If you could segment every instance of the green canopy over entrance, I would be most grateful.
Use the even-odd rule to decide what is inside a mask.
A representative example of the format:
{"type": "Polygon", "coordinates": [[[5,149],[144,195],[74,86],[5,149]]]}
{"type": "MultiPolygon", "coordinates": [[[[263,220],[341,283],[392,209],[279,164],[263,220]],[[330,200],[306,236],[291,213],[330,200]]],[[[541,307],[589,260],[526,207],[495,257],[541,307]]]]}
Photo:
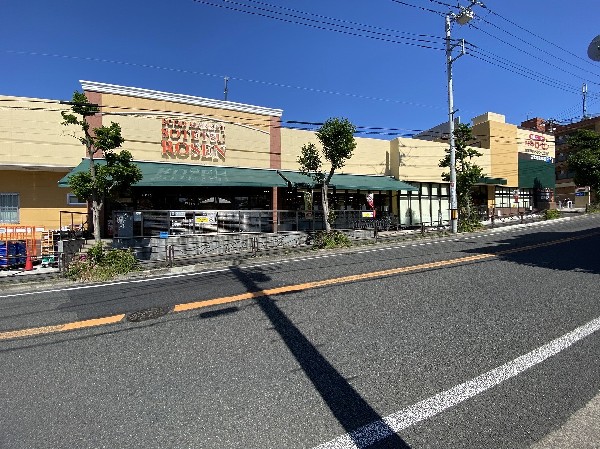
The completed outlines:
{"type": "MultiPolygon", "coordinates": [[[[141,169],[143,176],[142,180],[135,184],[136,187],[197,186],[264,187],[312,186],[314,182],[310,177],[295,171],[215,166],[158,162],[151,162],[135,161],[136,165],[141,169]]],[[[417,191],[418,189],[407,183],[400,181],[388,176],[371,175],[334,174],[331,181],[330,185],[341,190],[401,191],[417,191]]],[[[73,174],[89,170],[89,160],[85,159],[76,167],[58,182],[59,186],[68,188],[68,179],[73,174]]],[[[105,164],[105,159],[96,159],[96,164],[105,164]]]]}
{"type": "MultiPolygon", "coordinates": [[[[147,162],[135,161],[136,165],[141,169],[143,176],[142,180],[135,184],[135,187],[198,186],[267,187],[287,187],[288,183],[279,176],[276,170],[199,165],[156,162],[147,162]]],[[[89,160],[85,159],[58,183],[60,187],[68,187],[68,179],[72,174],[89,170],[89,160]]],[[[105,165],[105,160],[99,159],[94,162],[105,165]]]]}
{"type": "MultiPolygon", "coordinates": [[[[334,174],[329,185],[341,190],[360,190],[383,191],[417,191],[418,189],[411,185],[388,176],[377,175],[334,174]]],[[[280,170],[279,175],[293,186],[304,187],[311,187],[315,184],[312,178],[295,171],[286,171],[280,170]]]]}

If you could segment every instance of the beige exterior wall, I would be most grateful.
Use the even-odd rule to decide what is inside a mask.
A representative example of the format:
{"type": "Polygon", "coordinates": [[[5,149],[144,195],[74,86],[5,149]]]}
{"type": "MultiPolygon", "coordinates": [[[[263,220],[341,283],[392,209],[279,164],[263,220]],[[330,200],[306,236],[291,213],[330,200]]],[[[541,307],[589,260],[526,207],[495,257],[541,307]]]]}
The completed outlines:
{"type": "Polygon", "coordinates": [[[111,121],[118,123],[122,129],[122,135],[126,142],[123,147],[131,152],[135,160],[172,162],[195,164],[263,168],[270,168],[270,139],[269,126],[270,120],[269,116],[210,108],[167,101],[161,101],[110,94],[102,94],[102,101],[104,108],[103,125],[109,125],[111,121]],[[225,150],[224,154],[214,153],[205,157],[191,150],[190,145],[200,146],[201,142],[191,138],[192,123],[199,123],[220,129],[221,147],[225,150]],[[163,152],[162,140],[168,140],[174,147],[179,143],[183,151],[163,152]],[[163,128],[167,129],[168,137],[163,138],[163,128]],[[175,121],[186,124],[182,126],[172,125],[175,121]],[[187,135],[178,131],[187,130],[187,135]],[[170,120],[169,124],[165,124],[164,120],[170,120]],[[169,132],[174,127],[175,133],[169,132]]]}
{"type": "Polygon", "coordinates": [[[55,101],[16,97],[0,96],[0,165],[10,165],[34,167],[49,167],[72,168],[76,166],[86,154],[82,145],[74,137],[75,129],[70,129],[61,124],[62,120],[61,111],[68,110],[68,106],[62,105],[55,101]]]}
{"type": "MultiPolygon", "coordinates": [[[[356,137],[357,146],[353,153],[352,158],[347,161],[344,167],[335,173],[378,175],[391,175],[390,156],[390,142],[385,140],[356,137]]],[[[281,146],[282,160],[281,158],[282,169],[291,170],[299,170],[299,165],[297,161],[301,153],[301,148],[308,143],[314,143],[319,149],[321,145],[313,131],[306,131],[282,128],[281,133],[281,146]]]]}
{"type": "Polygon", "coordinates": [[[517,134],[518,128],[514,125],[505,123],[502,116],[498,114],[492,114],[492,120],[483,121],[478,123],[474,118],[473,131],[473,135],[481,144],[482,149],[485,148],[490,150],[490,169],[486,172],[487,176],[495,178],[506,178],[508,187],[518,187],[518,152],[517,148],[518,139],[517,134]]]}
{"type": "Polygon", "coordinates": [[[396,154],[392,157],[393,165],[398,167],[396,176],[402,181],[417,182],[442,182],[442,173],[448,169],[443,169],[438,166],[440,160],[445,157],[445,151],[449,146],[446,144],[423,140],[403,138],[399,138],[392,141],[392,146],[393,150],[396,154]]]}
{"type": "MultiPolygon", "coordinates": [[[[67,195],[71,190],[64,188],[58,188],[57,183],[66,173],[59,172],[4,170],[0,172],[0,193],[19,193],[19,225],[42,227],[48,230],[59,229],[60,217],[60,211],[87,212],[87,206],[69,206],[67,202],[67,195]]],[[[74,214],[74,224],[82,224],[82,218],[85,222],[87,217],[74,214]]],[[[63,214],[63,226],[71,224],[69,214],[63,214]]]]}
{"type": "Polygon", "coordinates": [[[68,206],[67,196],[71,189],[58,188],[57,182],[82,160],[85,155],[85,149],[75,137],[77,130],[68,128],[62,125],[61,111],[68,110],[69,106],[59,104],[57,101],[17,97],[0,96],[0,193],[19,193],[19,225],[42,227],[49,230],[59,228],[61,210],[85,212],[86,206],[68,206]]]}

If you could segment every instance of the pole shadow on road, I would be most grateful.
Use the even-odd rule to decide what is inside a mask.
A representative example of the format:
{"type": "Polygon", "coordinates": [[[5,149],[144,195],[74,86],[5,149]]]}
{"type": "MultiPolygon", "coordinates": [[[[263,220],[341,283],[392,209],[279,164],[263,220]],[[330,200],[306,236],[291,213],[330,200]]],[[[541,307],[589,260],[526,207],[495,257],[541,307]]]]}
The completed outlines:
{"type": "MultiPolygon", "coordinates": [[[[255,300],[258,305],[269,320],[306,375],[338,421],[348,433],[373,422],[380,421],[382,418],[326,359],[308,339],[277,305],[275,301],[269,296],[261,296],[255,300]]],[[[262,290],[257,283],[267,280],[265,275],[259,272],[247,273],[238,268],[232,268],[232,271],[249,292],[257,292],[262,290]]],[[[388,427],[388,437],[376,443],[366,446],[361,446],[361,441],[354,441],[359,448],[382,449],[388,448],[401,449],[411,449],[402,439],[388,427]]]]}

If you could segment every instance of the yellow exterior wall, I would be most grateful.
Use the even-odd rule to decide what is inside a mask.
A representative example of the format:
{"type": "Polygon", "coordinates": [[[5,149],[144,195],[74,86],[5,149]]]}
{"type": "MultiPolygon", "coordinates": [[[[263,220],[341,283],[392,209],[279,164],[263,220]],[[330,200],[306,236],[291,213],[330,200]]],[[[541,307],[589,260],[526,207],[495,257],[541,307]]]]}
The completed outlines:
{"type": "MultiPolygon", "coordinates": [[[[86,212],[88,207],[72,206],[67,205],[67,194],[71,192],[70,189],[58,187],[56,182],[68,173],[65,172],[4,170],[0,172],[0,192],[7,193],[19,193],[19,225],[43,227],[48,230],[59,229],[60,211],[86,212]]],[[[75,214],[74,219],[74,224],[80,224],[88,218],[75,214]]],[[[63,226],[70,224],[71,217],[63,214],[63,226]]]]}
{"type": "MultiPolygon", "coordinates": [[[[118,123],[122,129],[122,135],[125,140],[123,147],[131,152],[135,160],[173,162],[208,165],[217,165],[262,168],[270,168],[270,146],[269,117],[262,115],[169,102],[110,94],[102,94],[102,101],[104,108],[103,124],[107,126],[112,122],[118,123]],[[223,125],[225,132],[225,158],[206,158],[194,157],[191,153],[163,154],[162,137],[163,119],[179,120],[188,123],[192,122],[209,121],[223,125]]],[[[175,144],[179,142],[192,143],[190,138],[169,139],[175,144]]]]}
{"type": "Polygon", "coordinates": [[[59,111],[68,110],[68,106],[61,105],[57,102],[49,100],[42,100],[14,97],[0,96],[0,165],[34,166],[45,167],[75,167],[85,155],[85,149],[73,135],[77,130],[62,125],[62,117],[59,111]]]}
{"type": "Polygon", "coordinates": [[[518,142],[516,125],[509,124],[499,121],[488,121],[473,124],[473,134],[477,140],[481,143],[482,148],[488,148],[490,151],[490,159],[491,169],[486,173],[488,177],[499,178],[505,178],[507,181],[507,187],[518,187],[518,142]]]}
{"type": "MultiPolygon", "coordinates": [[[[347,161],[344,167],[335,173],[378,175],[391,175],[390,158],[390,142],[385,140],[356,137],[357,146],[354,151],[352,158],[347,161]]],[[[321,145],[313,131],[306,131],[282,128],[281,133],[281,149],[282,157],[281,159],[282,169],[291,170],[299,170],[299,165],[297,160],[301,153],[301,148],[308,143],[312,143],[321,149],[321,145]]]]}
{"type": "Polygon", "coordinates": [[[76,207],[67,205],[67,195],[71,190],[58,187],[57,182],[82,160],[85,155],[85,147],[73,136],[81,134],[75,129],[62,125],[61,111],[68,110],[69,106],[60,104],[56,101],[17,97],[0,96],[0,193],[19,193],[19,225],[42,227],[49,230],[59,228],[61,210],[85,212],[87,207],[76,207]]]}
{"type": "Polygon", "coordinates": [[[398,178],[403,181],[416,182],[442,182],[442,173],[449,169],[443,169],[438,166],[440,160],[445,157],[445,151],[449,146],[446,144],[416,139],[402,138],[398,138],[393,141],[393,145],[397,147],[397,155],[391,159],[398,161],[393,163],[398,166],[398,178]]]}

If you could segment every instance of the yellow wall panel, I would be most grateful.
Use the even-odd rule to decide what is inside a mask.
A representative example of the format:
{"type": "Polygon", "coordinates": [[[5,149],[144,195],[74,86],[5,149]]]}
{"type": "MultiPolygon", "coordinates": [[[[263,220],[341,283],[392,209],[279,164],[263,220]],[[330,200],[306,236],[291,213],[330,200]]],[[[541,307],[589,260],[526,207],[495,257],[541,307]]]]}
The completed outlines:
{"type": "Polygon", "coordinates": [[[61,124],[63,119],[60,112],[69,108],[49,100],[39,100],[17,97],[0,96],[0,142],[0,163],[14,165],[49,167],[75,167],[85,155],[85,149],[74,136],[82,133],[74,127],[67,127],[61,124]]]}
{"type": "Polygon", "coordinates": [[[233,111],[227,111],[191,105],[113,95],[103,95],[102,100],[103,105],[109,105],[103,118],[103,124],[108,125],[112,122],[118,123],[122,129],[122,134],[125,141],[123,148],[128,149],[136,160],[173,162],[263,168],[270,168],[270,148],[269,117],[233,111]],[[223,138],[224,155],[203,156],[190,150],[192,140],[189,133],[193,122],[200,123],[211,123],[223,128],[221,134],[223,138]],[[167,130],[172,129],[175,121],[186,124],[182,126],[175,125],[175,130],[185,130],[187,133],[170,133],[166,140],[172,145],[180,144],[186,151],[163,151],[163,128],[167,130]],[[163,120],[170,120],[169,125],[163,120]]]}
{"type": "MultiPolygon", "coordinates": [[[[41,226],[47,229],[58,229],[60,220],[60,210],[83,212],[87,211],[87,206],[71,206],[67,204],[67,194],[71,192],[70,189],[57,187],[57,181],[67,174],[66,172],[24,171],[14,170],[1,170],[0,175],[0,193],[19,193],[19,224],[29,226],[41,226]]],[[[70,225],[70,219],[63,215],[63,221],[67,220],[70,225]]]]}
{"type": "MultiPolygon", "coordinates": [[[[390,142],[386,140],[364,138],[356,137],[357,146],[352,156],[346,163],[344,167],[336,172],[350,174],[390,175],[391,171],[389,159],[390,142]]],[[[302,147],[308,143],[312,143],[321,149],[321,145],[314,132],[308,131],[289,129],[283,128],[281,134],[282,169],[291,170],[299,170],[298,157],[300,156],[302,147]]]]}

